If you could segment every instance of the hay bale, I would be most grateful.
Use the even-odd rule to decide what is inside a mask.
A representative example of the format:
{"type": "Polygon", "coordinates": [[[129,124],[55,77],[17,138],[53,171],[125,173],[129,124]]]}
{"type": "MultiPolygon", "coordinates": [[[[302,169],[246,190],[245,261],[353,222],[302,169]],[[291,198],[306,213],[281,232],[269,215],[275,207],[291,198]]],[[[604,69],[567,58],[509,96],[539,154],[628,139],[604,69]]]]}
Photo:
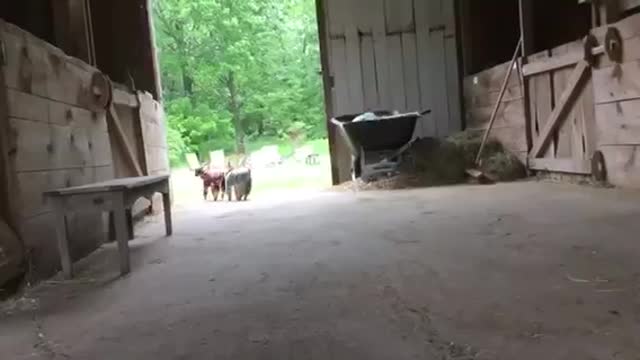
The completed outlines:
{"type": "MultiPolygon", "coordinates": [[[[389,190],[459,184],[466,182],[467,178],[466,170],[476,167],[475,160],[482,141],[482,133],[477,131],[464,131],[453,135],[444,140],[433,138],[427,138],[416,140],[403,156],[400,163],[398,175],[367,183],[360,180],[344,184],[335,190],[358,190],[362,191],[375,190],[389,190]]],[[[525,167],[518,158],[506,151],[500,143],[494,140],[489,140],[485,146],[481,162],[481,170],[496,181],[512,181],[526,177],[526,171],[525,167]]]]}
{"type": "Polygon", "coordinates": [[[424,186],[433,186],[459,183],[464,181],[466,165],[464,154],[457,145],[447,140],[443,141],[433,138],[418,139],[408,151],[406,159],[402,163],[400,167],[401,174],[406,175],[412,175],[418,178],[420,183],[424,186]]]}
{"type": "Polygon", "coordinates": [[[494,153],[483,159],[481,169],[493,179],[504,182],[519,180],[526,177],[526,168],[517,157],[507,152],[500,152],[498,153],[494,153]]]}
{"type": "MultiPolygon", "coordinates": [[[[467,130],[451,135],[447,140],[457,145],[464,155],[465,160],[468,167],[473,167],[482,142],[483,134],[482,132],[474,131],[469,131],[467,130]]],[[[493,154],[505,152],[502,144],[494,140],[491,139],[486,142],[483,152],[483,158],[491,156],[493,154]]]]}

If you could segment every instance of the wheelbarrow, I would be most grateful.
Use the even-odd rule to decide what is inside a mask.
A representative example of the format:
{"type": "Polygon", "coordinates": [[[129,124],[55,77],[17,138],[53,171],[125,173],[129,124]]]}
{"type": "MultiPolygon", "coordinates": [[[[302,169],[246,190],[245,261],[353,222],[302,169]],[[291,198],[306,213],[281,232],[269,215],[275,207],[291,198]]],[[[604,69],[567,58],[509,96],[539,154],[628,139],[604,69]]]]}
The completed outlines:
{"type": "Polygon", "coordinates": [[[411,146],[417,122],[419,118],[432,111],[428,111],[399,114],[386,111],[381,111],[356,115],[344,115],[330,120],[336,126],[350,149],[352,157],[352,167],[351,171],[353,180],[360,179],[366,182],[374,181],[379,178],[397,173],[401,155],[411,146]]]}

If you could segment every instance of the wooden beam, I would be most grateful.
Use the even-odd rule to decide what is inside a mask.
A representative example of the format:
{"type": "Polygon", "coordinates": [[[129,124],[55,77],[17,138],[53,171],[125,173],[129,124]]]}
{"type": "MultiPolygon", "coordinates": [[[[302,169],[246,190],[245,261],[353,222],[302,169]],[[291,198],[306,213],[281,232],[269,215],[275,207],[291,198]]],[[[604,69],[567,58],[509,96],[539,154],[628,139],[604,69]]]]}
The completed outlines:
{"type": "Polygon", "coordinates": [[[571,76],[568,82],[567,86],[560,99],[553,110],[531,152],[531,157],[537,158],[543,155],[552,138],[553,133],[561,126],[563,118],[570,109],[570,107],[576,99],[577,95],[580,94],[580,89],[583,84],[590,67],[586,61],[582,60],[578,64],[571,76]]]}
{"type": "Polygon", "coordinates": [[[89,64],[95,65],[95,50],[93,44],[93,32],[91,28],[92,23],[89,17],[89,10],[87,0],[57,0],[52,2],[52,7],[54,18],[56,45],[64,51],[68,55],[79,58],[89,64]]]}
{"type": "Polygon", "coordinates": [[[122,89],[114,88],[112,94],[113,98],[112,100],[114,104],[120,105],[132,108],[137,108],[140,106],[138,98],[136,95],[122,89]]]}
{"type": "Polygon", "coordinates": [[[156,33],[153,20],[151,0],[143,0],[143,12],[141,18],[145,32],[147,32],[148,36],[146,44],[149,47],[146,54],[147,58],[146,67],[151,69],[153,73],[153,89],[149,89],[152,93],[157,101],[162,102],[163,96],[163,90],[160,72],[160,68],[156,46],[156,33]]]}
{"type": "Polygon", "coordinates": [[[144,173],[140,165],[138,160],[135,155],[133,148],[123,128],[115,108],[115,104],[111,104],[108,110],[108,118],[111,126],[109,127],[110,131],[113,130],[113,133],[122,149],[124,151],[125,157],[127,161],[135,172],[137,176],[143,176],[144,173]]]}
{"type": "Polygon", "coordinates": [[[334,79],[331,75],[330,63],[329,61],[330,57],[328,41],[328,26],[325,5],[326,0],[316,0],[316,10],[318,30],[322,78],[323,82],[325,114],[325,121],[327,129],[332,171],[332,182],[335,186],[340,183],[338,164],[338,156],[337,152],[335,127],[331,125],[330,120],[333,116],[333,103],[332,92],[334,79]]]}
{"type": "MultiPolygon", "coordinates": [[[[0,59],[0,216],[14,232],[17,232],[19,212],[18,205],[20,203],[19,194],[17,190],[17,176],[9,156],[10,150],[11,128],[9,118],[9,97],[6,85],[5,72],[6,66],[3,62],[7,59],[0,59]]],[[[4,48],[5,43],[0,32],[0,47],[4,48]]],[[[3,53],[0,58],[7,55],[3,53]]]]}
{"type": "Polygon", "coordinates": [[[579,160],[570,158],[566,159],[551,159],[545,158],[543,159],[529,159],[529,167],[531,170],[555,172],[590,175],[592,172],[590,160],[579,160]]]}
{"type": "MultiPolygon", "coordinates": [[[[584,55],[582,52],[574,53],[550,58],[547,60],[543,60],[530,63],[523,66],[523,75],[527,77],[546,72],[548,72],[566,67],[572,66],[584,59],[584,55]]],[[[604,46],[600,46],[593,48],[592,53],[595,56],[605,54],[604,46]]]]}

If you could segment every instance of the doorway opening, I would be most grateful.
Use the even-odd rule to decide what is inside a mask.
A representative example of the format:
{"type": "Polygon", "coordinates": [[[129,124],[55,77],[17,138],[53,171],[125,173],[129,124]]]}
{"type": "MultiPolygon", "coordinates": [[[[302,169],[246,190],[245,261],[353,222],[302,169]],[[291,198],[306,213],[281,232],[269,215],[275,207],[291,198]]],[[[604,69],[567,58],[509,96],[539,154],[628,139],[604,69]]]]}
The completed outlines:
{"type": "MultiPolygon", "coordinates": [[[[167,117],[171,161],[176,179],[181,181],[198,182],[192,170],[197,166],[207,165],[211,168],[225,168],[246,165],[252,168],[255,195],[276,191],[326,187],[331,185],[331,170],[325,116],[315,0],[295,0],[280,2],[237,0],[221,2],[188,2],[172,0],[155,0],[154,5],[154,18],[167,117]]],[[[179,193],[185,187],[189,194],[175,194],[180,197],[201,198],[201,193],[188,186],[175,186],[179,193]]]]}

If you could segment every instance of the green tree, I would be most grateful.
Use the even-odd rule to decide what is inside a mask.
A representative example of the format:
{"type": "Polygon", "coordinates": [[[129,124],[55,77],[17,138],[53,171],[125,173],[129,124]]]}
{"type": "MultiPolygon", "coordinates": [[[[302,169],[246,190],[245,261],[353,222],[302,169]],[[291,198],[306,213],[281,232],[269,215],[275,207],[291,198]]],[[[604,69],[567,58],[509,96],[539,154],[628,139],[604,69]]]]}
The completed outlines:
{"type": "Polygon", "coordinates": [[[155,0],[154,8],[169,126],[183,137],[186,149],[194,151],[206,143],[226,144],[232,141],[237,152],[245,153],[245,139],[264,136],[285,138],[294,128],[298,133],[301,127],[308,138],[324,137],[324,131],[321,78],[318,73],[320,66],[314,0],[155,0]]]}

